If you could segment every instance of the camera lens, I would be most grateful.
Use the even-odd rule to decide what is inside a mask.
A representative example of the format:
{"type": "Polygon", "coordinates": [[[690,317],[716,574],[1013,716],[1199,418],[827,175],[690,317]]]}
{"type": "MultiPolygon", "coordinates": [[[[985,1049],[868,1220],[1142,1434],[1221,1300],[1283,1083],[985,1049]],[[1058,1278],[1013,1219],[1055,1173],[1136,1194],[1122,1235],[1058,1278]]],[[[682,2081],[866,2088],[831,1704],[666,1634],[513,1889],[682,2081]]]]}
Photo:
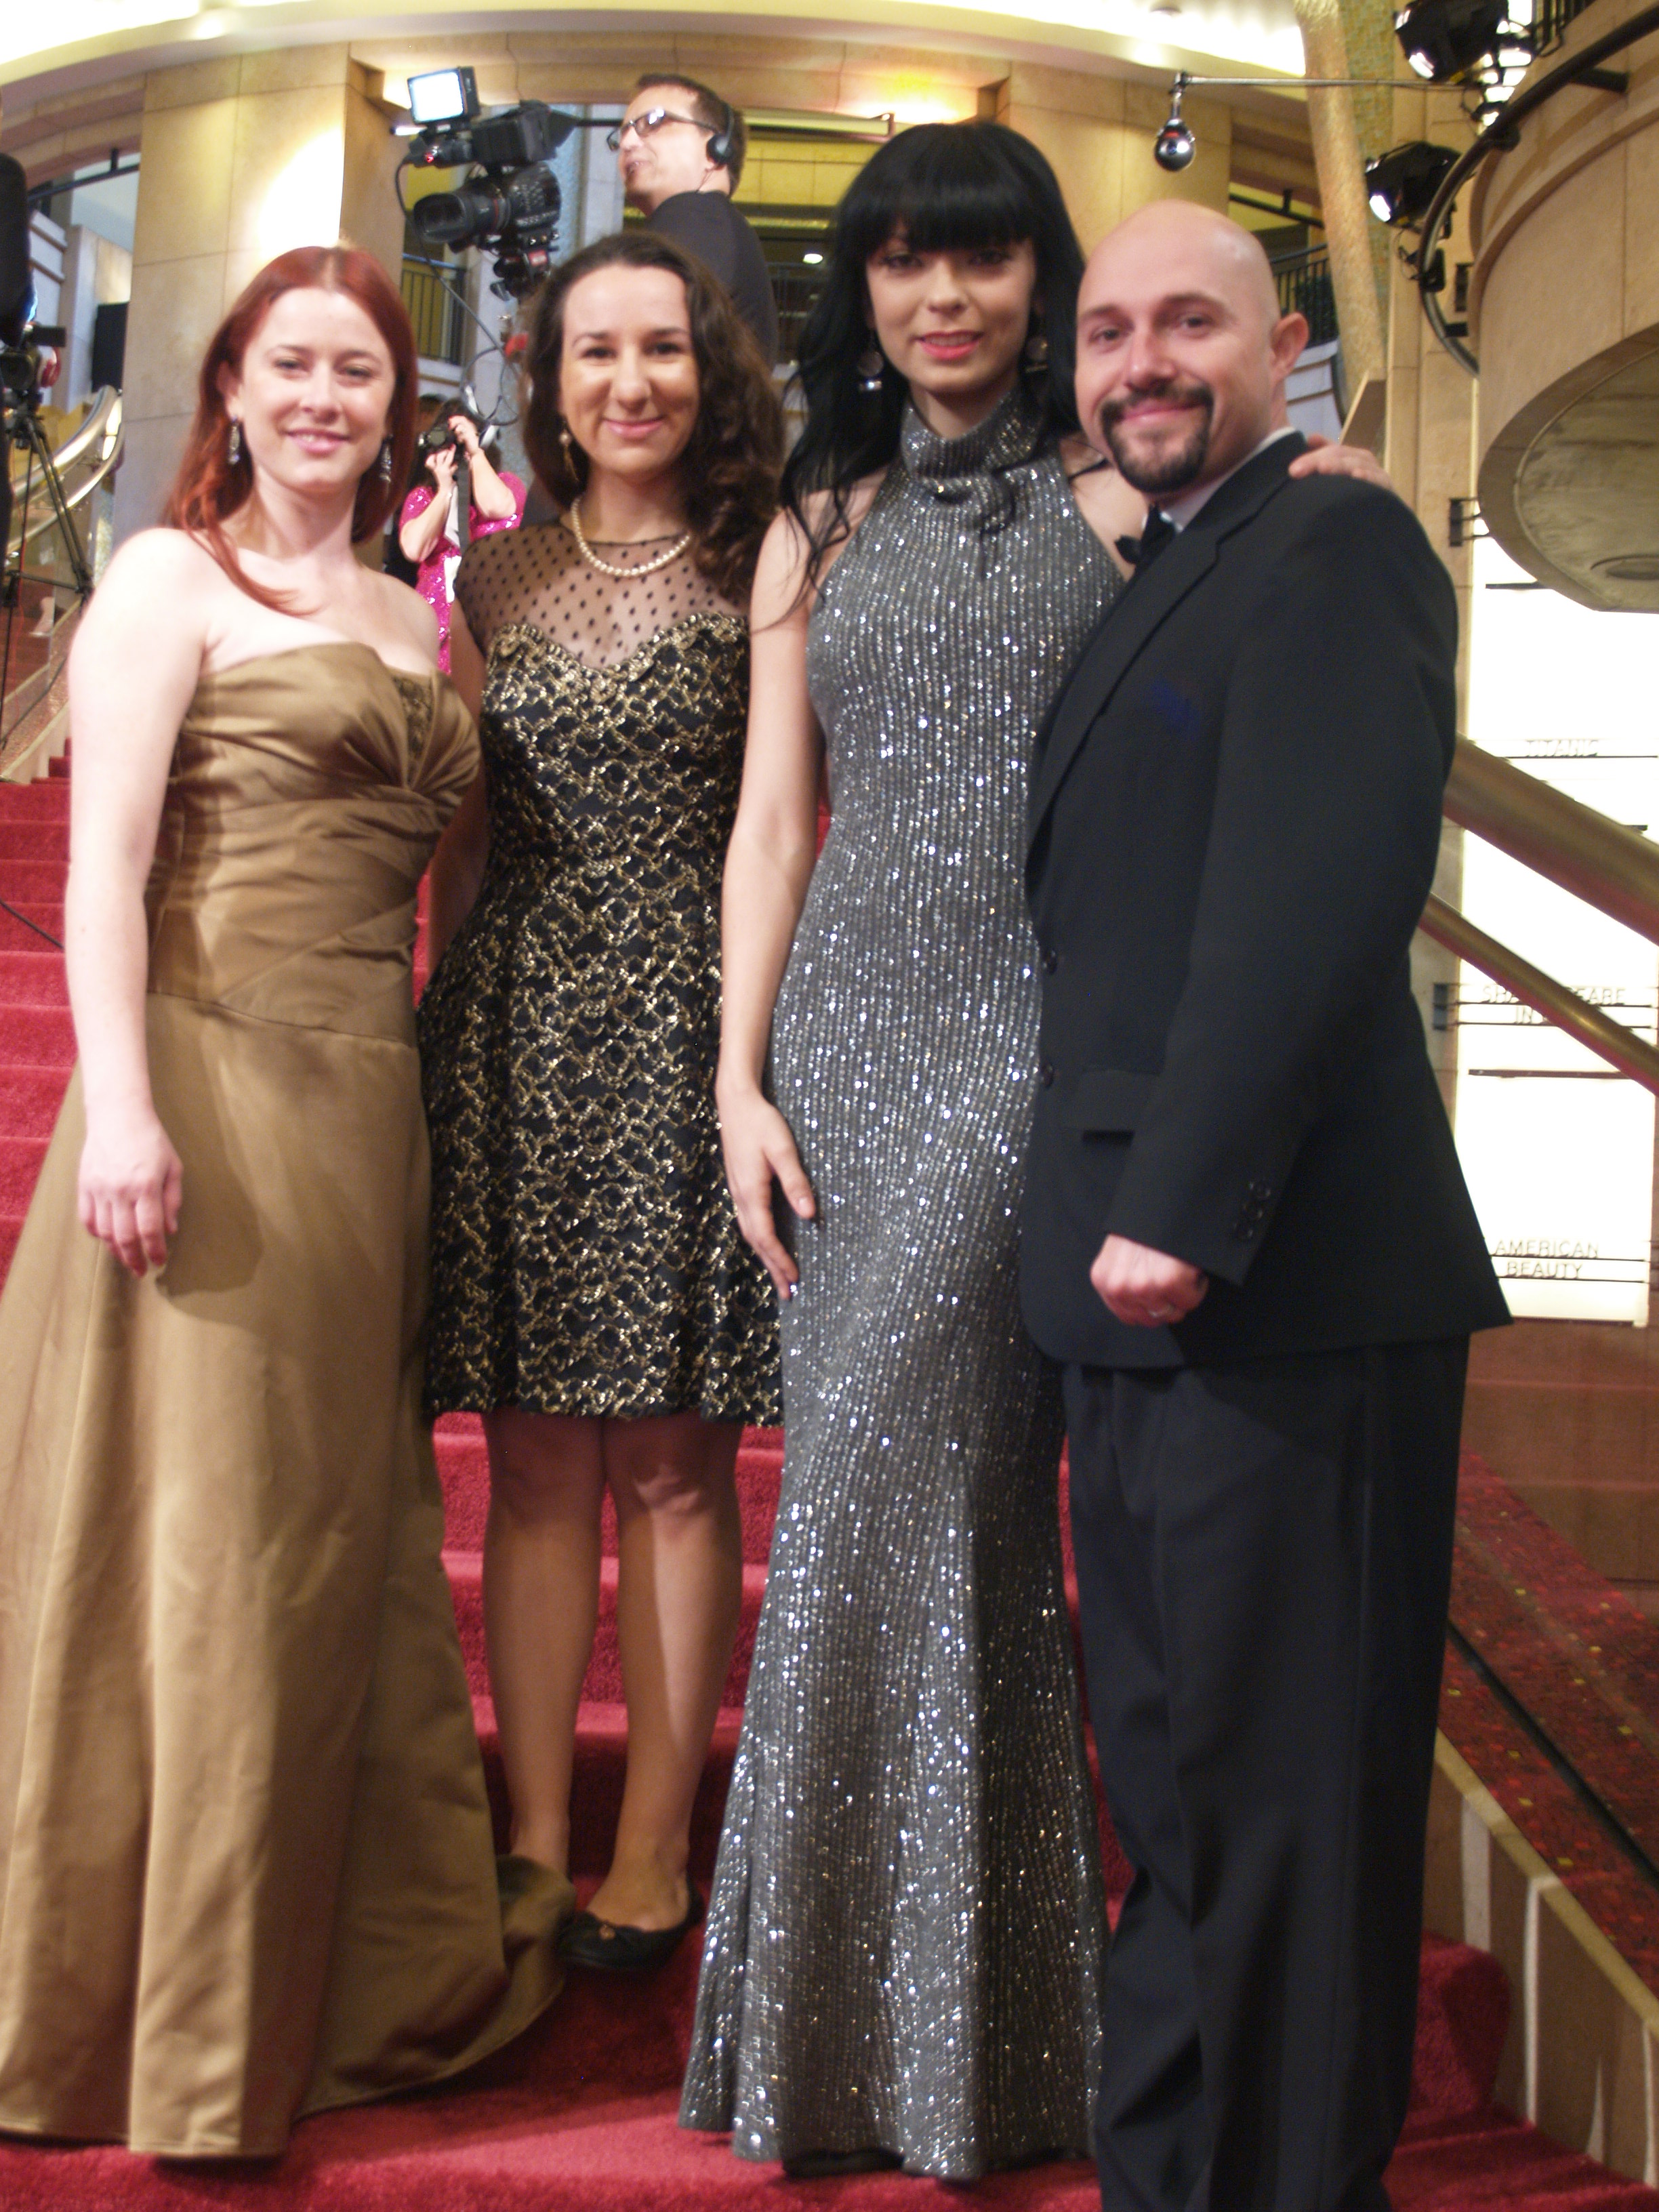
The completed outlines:
{"type": "Polygon", "coordinates": [[[416,230],[424,243],[463,246],[489,236],[507,221],[507,211],[499,193],[473,186],[465,186],[453,192],[430,194],[416,201],[411,213],[416,230]]]}

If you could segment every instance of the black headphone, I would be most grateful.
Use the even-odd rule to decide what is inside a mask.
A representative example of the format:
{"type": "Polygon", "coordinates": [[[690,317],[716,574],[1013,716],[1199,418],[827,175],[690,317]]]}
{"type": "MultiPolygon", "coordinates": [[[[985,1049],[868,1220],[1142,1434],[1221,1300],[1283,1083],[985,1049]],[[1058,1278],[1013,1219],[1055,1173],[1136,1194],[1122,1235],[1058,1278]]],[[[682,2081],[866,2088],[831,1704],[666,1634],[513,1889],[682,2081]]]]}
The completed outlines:
{"type": "Polygon", "coordinates": [[[720,104],[725,112],[725,122],[707,141],[707,156],[713,165],[725,168],[731,168],[736,152],[734,139],[739,118],[729,102],[721,98],[720,104]]]}

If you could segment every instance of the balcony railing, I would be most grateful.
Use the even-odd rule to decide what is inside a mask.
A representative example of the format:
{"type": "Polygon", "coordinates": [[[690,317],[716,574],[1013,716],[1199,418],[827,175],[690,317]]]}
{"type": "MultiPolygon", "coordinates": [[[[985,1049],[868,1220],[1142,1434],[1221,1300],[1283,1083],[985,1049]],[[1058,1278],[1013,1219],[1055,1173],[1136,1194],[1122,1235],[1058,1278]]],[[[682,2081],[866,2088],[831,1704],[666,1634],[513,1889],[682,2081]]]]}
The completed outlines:
{"type": "Polygon", "coordinates": [[[456,273],[450,265],[405,254],[401,272],[401,294],[414,330],[417,353],[423,357],[459,365],[465,358],[465,314],[462,303],[442,281],[447,272],[453,283],[456,273]]]}
{"type": "Polygon", "coordinates": [[[1339,337],[1328,246],[1322,245],[1300,253],[1273,260],[1281,313],[1300,313],[1308,322],[1310,346],[1316,346],[1334,342],[1339,337]]]}
{"type": "MultiPolygon", "coordinates": [[[[1447,817],[1648,939],[1659,943],[1659,848],[1645,837],[1597,813],[1502,759],[1462,741],[1458,747],[1443,801],[1447,817]]],[[[1420,925],[1425,933],[1478,969],[1626,1076],[1659,1094],[1659,1051],[1594,1005],[1478,928],[1455,910],[1431,897],[1420,925]]]]}

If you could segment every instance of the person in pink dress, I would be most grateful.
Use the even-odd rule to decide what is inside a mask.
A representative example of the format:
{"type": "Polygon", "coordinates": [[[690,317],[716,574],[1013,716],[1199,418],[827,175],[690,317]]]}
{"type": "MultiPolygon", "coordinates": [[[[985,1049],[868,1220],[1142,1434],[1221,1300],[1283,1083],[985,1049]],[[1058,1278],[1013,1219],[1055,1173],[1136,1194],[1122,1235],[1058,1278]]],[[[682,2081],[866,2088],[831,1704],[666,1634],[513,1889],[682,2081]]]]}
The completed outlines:
{"type": "Polygon", "coordinates": [[[463,549],[457,508],[457,458],[465,453],[469,475],[468,540],[519,526],[526,503],[526,486],[513,472],[496,470],[484,449],[477,423],[459,408],[447,417],[454,442],[429,455],[424,476],[406,495],[399,520],[399,544],[405,556],[417,566],[416,588],[434,609],[439,629],[438,667],[448,673],[450,664],[450,608],[453,581],[463,549]]]}

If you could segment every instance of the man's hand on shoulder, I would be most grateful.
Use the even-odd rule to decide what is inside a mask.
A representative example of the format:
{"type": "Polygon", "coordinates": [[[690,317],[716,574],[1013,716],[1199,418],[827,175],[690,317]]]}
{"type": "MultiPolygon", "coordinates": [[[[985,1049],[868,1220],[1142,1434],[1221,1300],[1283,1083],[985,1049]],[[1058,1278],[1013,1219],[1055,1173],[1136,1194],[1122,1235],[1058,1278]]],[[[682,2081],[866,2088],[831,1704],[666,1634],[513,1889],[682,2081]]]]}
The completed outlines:
{"type": "Polygon", "coordinates": [[[1209,1286],[1207,1275],[1190,1264],[1118,1235],[1109,1235],[1090,1271],[1091,1284],[1115,1319],[1127,1326],[1152,1328],[1164,1326],[1185,1318],[1204,1300],[1209,1286]]]}

